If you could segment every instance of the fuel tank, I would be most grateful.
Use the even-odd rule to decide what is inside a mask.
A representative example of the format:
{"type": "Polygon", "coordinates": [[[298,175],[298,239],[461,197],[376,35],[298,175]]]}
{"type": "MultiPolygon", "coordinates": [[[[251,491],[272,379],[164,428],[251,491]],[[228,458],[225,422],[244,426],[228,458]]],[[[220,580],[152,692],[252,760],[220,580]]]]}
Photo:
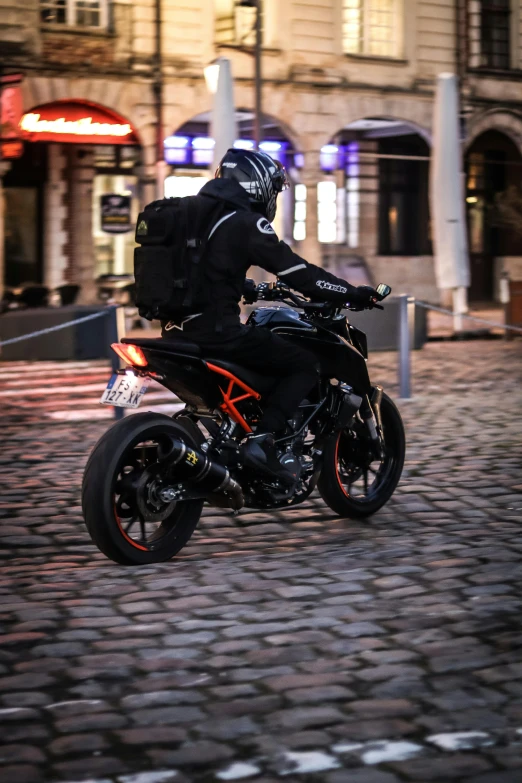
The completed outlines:
{"type": "Polygon", "coordinates": [[[357,394],[362,395],[371,393],[371,386],[365,357],[343,337],[316,323],[311,323],[304,319],[303,315],[291,308],[263,307],[252,312],[248,319],[247,323],[260,328],[267,328],[274,333],[312,352],[317,358],[320,364],[322,374],[330,378],[336,378],[351,385],[357,394]]]}
{"type": "Polygon", "coordinates": [[[253,311],[247,320],[247,324],[269,328],[271,330],[280,327],[287,327],[307,331],[313,333],[318,330],[310,323],[301,319],[300,313],[288,307],[263,307],[253,311]]]}

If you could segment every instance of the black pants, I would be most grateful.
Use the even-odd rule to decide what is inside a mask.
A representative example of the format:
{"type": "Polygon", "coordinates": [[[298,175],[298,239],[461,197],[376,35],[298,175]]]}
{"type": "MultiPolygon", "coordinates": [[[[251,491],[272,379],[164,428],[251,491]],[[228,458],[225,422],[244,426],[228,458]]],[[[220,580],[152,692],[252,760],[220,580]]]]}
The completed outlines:
{"type": "Polygon", "coordinates": [[[272,333],[267,329],[256,327],[240,326],[229,332],[225,329],[219,336],[219,342],[216,334],[189,337],[199,344],[205,355],[224,359],[260,373],[278,378],[275,385],[264,401],[263,414],[258,426],[257,432],[278,432],[285,428],[287,420],[292,417],[300,403],[317,381],[319,372],[319,365],[315,355],[272,333]]]}

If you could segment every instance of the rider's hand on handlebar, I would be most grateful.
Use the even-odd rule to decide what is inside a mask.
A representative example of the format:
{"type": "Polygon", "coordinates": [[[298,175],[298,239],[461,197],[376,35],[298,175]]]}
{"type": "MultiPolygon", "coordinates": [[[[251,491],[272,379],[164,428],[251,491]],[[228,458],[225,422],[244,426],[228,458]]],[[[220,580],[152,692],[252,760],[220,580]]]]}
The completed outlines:
{"type": "Polygon", "coordinates": [[[243,292],[243,297],[245,304],[251,304],[255,303],[258,299],[258,292],[255,280],[250,278],[246,278],[244,283],[243,292]]]}
{"type": "Polygon", "coordinates": [[[363,309],[368,308],[370,309],[375,306],[381,299],[381,297],[375,289],[370,286],[365,285],[359,286],[355,289],[355,293],[350,296],[350,304],[363,309]]]}

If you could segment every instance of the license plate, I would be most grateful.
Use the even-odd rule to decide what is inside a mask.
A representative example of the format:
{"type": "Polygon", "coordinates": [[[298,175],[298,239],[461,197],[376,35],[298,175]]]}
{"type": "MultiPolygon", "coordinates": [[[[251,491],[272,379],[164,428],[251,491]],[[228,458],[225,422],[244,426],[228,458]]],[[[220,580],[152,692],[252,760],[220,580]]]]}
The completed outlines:
{"type": "Polygon", "coordinates": [[[118,407],[131,408],[137,408],[141,402],[151,380],[146,377],[140,377],[132,373],[126,374],[114,374],[109,381],[100,401],[100,403],[118,407]]]}

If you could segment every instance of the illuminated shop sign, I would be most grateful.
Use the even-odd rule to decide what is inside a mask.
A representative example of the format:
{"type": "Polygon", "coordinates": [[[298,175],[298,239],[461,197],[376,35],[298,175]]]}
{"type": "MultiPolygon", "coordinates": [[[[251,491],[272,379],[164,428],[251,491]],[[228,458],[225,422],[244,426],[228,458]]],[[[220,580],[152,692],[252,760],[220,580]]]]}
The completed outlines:
{"type": "Polygon", "coordinates": [[[44,132],[58,134],[93,135],[98,136],[125,136],[133,132],[129,124],[114,124],[93,122],[92,117],[87,117],[77,120],[66,120],[64,116],[55,120],[42,120],[40,114],[29,113],[23,116],[21,123],[21,129],[29,133],[39,133],[44,132]]]}
{"type": "Polygon", "coordinates": [[[52,141],[64,143],[129,144],[139,144],[138,139],[131,125],[124,118],[112,111],[97,105],[81,101],[60,101],[35,107],[21,118],[20,127],[25,138],[30,141],[52,141]]]}
{"type": "Polygon", "coordinates": [[[101,213],[101,230],[106,233],[113,234],[128,233],[133,227],[133,222],[131,218],[131,197],[126,195],[114,194],[103,194],[100,199],[101,213]]]}

